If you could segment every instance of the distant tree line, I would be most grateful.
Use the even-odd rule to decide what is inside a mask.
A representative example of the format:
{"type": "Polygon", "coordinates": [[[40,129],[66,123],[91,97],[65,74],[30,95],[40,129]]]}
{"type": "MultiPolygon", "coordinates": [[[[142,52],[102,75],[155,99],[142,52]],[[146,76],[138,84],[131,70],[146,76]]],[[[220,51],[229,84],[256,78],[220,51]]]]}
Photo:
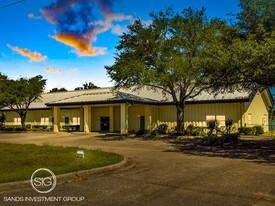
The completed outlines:
{"type": "MultiPolygon", "coordinates": [[[[85,82],[82,87],[78,87],[74,89],[75,91],[78,90],[85,90],[99,88],[99,87],[90,82],[89,83],[85,82]]],[[[50,93],[53,92],[60,92],[69,91],[65,88],[54,88],[49,91],[50,93]]]]}

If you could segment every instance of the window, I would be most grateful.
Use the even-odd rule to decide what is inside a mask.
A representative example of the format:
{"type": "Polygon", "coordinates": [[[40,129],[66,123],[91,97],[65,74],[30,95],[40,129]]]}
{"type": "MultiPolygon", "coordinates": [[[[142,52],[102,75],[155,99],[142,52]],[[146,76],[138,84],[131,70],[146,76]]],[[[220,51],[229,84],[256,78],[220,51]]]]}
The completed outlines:
{"type": "Polygon", "coordinates": [[[14,123],[12,124],[17,125],[21,125],[21,118],[14,118],[14,123]]]}
{"type": "Polygon", "coordinates": [[[207,115],[206,118],[206,125],[207,127],[209,123],[212,122],[216,122],[217,126],[221,127],[225,126],[225,115],[207,115]]]}
{"type": "Polygon", "coordinates": [[[252,114],[250,113],[248,113],[248,126],[251,126],[252,120],[252,114]]]}
{"type": "Polygon", "coordinates": [[[70,118],[69,117],[65,117],[65,125],[69,125],[70,121],[70,118]]]}
{"type": "Polygon", "coordinates": [[[267,115],[265,113],[262,120],[262,126],[267,126],[267,115]]]}
{"type": "Polygon", "coordinates": [[[215,115],[207,115],[206,118],[206,126],[211,122],[215,121],[215,115]]]}
{"type": "Polygon", "coordinates": [[[72,124],[75,125],[80,125],[80,117],[73,117],[72,120],[72,124]]]}
{"type": "Polygon", "coordinates": [[[54,125],[54,117],[52,117],[52,125],[54,125]]]}
{"type": "Polygon", "coordinates": [[[49,125],[49,117],[43,117],[42,116],[40,125],[49,125]]]}
{"type": "Polygon", "coordinates": [[[218,126],[225,126],[225,115],[216,115],[216,121],[218,126]]]}

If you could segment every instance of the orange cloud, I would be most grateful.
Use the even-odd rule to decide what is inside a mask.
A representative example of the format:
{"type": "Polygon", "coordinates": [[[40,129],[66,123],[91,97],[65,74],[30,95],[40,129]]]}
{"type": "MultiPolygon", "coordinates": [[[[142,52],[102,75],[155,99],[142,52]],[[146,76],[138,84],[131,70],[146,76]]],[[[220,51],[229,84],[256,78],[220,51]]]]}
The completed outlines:
{"type": "Polygon", "coordinates": [[[62,69],[56,70],[52,69],[49,67],[48,66],[45,70],[50,73],[62,73],[63,70],[62,69]]]}
{"type": "Polygon", "coordinates": [[[59,35],[55,30],[55,35],[50,37],[56,40],[72,47],[76,49],[76,53],[81,56],[95,56],[100,54],[102,55],[106,49],[107,48],[101,47],[92,47],[91,42],[91,41],[95,41],[96,39],[95,33],[98,31],[101,31],[101,29],[99,30],[94,29],[84,34],[78,34],[75,32],[61,32],[59,35]]]}
{"type": "Polygon", "coordinates": [[[8,44],[6,45],[13,50],[18,52],[19,53],[23,56],[26,56],[30,58],[30,61],[35,61],[39,62],[47,58],[47,56],[43,56],[39,53],[35,51],[36,52],[31,52],[30,50],[26,49],[21,49],[17,47],[14,47],[8,44]]]}
{"type": "Polygon", "coordinates": [[[28,13],[28,18],[35,19],[42,19],[42,16],[34,16],[33,12],[32,14],[31,12],[29,15],[28,13]]]}
{"type": "Polygon", "coordinates": [[[77,69],[71,69],[67,72],[70,74],[76,74],[77,73],[77,69]]]}

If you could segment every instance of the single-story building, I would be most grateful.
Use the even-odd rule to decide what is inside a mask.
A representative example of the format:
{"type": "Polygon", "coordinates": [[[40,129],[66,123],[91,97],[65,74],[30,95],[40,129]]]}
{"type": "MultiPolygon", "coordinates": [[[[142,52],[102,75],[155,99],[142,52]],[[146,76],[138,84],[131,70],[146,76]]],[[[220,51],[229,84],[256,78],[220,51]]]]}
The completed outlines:
{"type": "MultiPolygon", "coordinates": [[[[110,88],[103,88],[87,90],[50,93],[43,94],[41,99],[31,104],[26,119],[26,124],[35,125],[42,125],[53,126],[54,132],[59,132],[63,125],[79,125],[80,131],[88,132],[95,131],[102,131],[126,133],[129,131],[137,131],[141,129],[153,129],[162,124],[167,124],[170,130],[176,126],[176,108],[170,96],[164,96],[162,92],[143,87],[143,88],[136,90],[122,88],[117,90],[110,88]]],[[[204,92],[194,98],[187,101],[185,109],[185,125],[192,124],[196,126],[206,126],[208,121],[216,120],[223,127],[226,119],[231,119],[235,122],[235,126],[239,127],[259,125],[263,126],[265,131],[268,131],[268,108],[272,105],[273,101],[268,90],[263,91],[241,92],[237,91],[230,93],[220,93],[215,95],[204,92]]],[[[20,125],[21,120],[18,114],[7,107],[1,110],[4,111],[6,116],[6,125],[20,125]]]]}

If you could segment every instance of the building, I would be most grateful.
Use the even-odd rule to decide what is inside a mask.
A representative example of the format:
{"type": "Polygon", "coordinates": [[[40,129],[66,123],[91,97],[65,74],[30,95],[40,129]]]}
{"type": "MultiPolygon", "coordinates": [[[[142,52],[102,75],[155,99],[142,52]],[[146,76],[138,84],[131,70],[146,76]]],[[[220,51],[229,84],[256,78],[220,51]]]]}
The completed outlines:
{"type": "MultiPolygon", "coordinates": [[[[64,125],[78,125],[81,131],[87,132],[96,131],[102,131],[126,133],[129,131],[137,131],[141,129],[147,129],[151,130],[164,123],[168,125],[169,130],[176,126],[176,108],[172,101],[170,96],[164,96],[160,91],[149,89],[144,87],[138,90],[126,89],[113,90],[113,88],[103,88],[88,90],[51,93],[42,94],[42,99],[31,104],[26,119],[26,124],[53,126],[55,132],[61,131],[64,125]]],[[[204,91],[200,95],[186,102],[185,113],[185,125],[192,124],[196,126],[206,126],[207,122],[211,120],[216,120],[220,126],[225,126],[225,119],[231,119],[235,122],[235,126],[239,127],[259,125],[263,126],[265,131],[268,131],[268,107],[272,105],[273,101],[268,90],[261,91],[245,92],[221,93],[215,96],[204,91]]],[[[6,125],[19,125],[22,121],[17,113],[6,108],[3,109],[6,116],[6,125]]]]}

